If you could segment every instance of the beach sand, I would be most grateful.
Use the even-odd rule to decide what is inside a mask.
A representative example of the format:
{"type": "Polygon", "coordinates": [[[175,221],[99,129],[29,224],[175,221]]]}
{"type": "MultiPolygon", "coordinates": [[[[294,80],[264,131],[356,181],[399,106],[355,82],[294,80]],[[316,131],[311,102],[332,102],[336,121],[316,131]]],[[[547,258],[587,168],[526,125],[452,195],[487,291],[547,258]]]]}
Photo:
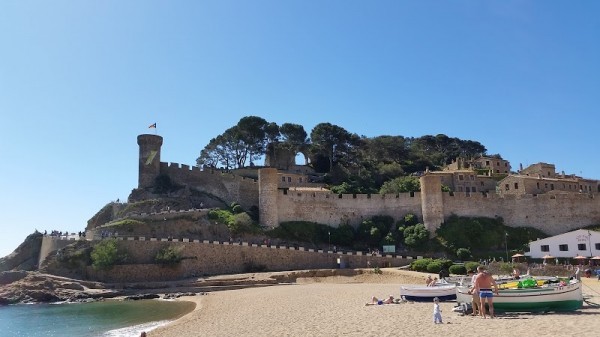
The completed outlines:
{"type": "MultiPolygon", "coordinates": [[[[207,295],[181,298],[197,303],[196,310],[168,325],[149,332],[148,336],[182,337],[187,336],[414,336],[465,336],[482,334],[496,336],[568,336],[597,335],[599,328],[600,306],[585,303],[582,309],[569,313],[525,314],[503,314],[494,319],[484,319],[479,317],[463,316],[452,311],[456,302],[441,302],[444,324],[434,324],[432,320],[433,303],[406,303],[385,305],[365,306],[372,296],[385,297],[390,295],[399,296],[399,284],[423,284],[426,274],[385,268],[382,274],[364,274],[351,277],[332,277],[299,279],[297,283],[248,289],[213,292],[207,295]]],[[[583,278],[584,298],[591,302],[600,304],[600,280],[583,278]]]]}

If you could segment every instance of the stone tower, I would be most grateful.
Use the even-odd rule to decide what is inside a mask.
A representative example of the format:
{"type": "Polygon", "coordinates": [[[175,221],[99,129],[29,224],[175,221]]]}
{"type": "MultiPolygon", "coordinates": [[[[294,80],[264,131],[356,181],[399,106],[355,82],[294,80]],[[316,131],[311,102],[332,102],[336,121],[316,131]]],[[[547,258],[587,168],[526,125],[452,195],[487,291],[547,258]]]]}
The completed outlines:
{"type": "Polygon", "coordinates": [[[421,194],[421,204],[424,224],[426,228],[430,232],[430,236],[435,236],[435,232],[444,221],[443,200],[443,196],[441,188],[441,177],[437,175],[425,173],[427,174],[420,176],[421,194]]]}
{"type": "Polygon", "coordinates": [[[259,220],[262,225],[272,227],[276,227],[279,225],[277,205],[278,187],[278,171],[274,168],[264,168],[258,170],[259,196],[259,220]]]}
{"type": "Polygon", "coordinates": [[[156,178],[160,173],[160,153],[163,140],[162,136],[147,134],[142,134],[137,137],[137,142],[139,146],[139,173],[138,188],[143,189],[148,188],[153,186],[156,178]]]}

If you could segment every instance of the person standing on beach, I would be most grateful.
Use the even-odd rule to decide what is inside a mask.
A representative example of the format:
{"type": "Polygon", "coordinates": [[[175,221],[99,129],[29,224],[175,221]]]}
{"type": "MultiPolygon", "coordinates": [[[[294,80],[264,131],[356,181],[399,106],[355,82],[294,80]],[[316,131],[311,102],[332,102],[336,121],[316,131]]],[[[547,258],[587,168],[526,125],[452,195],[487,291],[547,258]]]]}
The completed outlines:
{"type": "Polygon", "coordinates": [[[479,293],[480,299],[480,311],[483,318],[486,318],[486,310],[485,305],[486,299],[488,304],[491,318],[494,318],[493,298],[494,294],[498,295],[498,286],[491,274],[489,274],[484,266],[479,266],[477,269],[478,273],[475,279],[475,285],[474,290],[479,293]],[[492,287],[494,288],[494,292],[492,292],[492,287]]]}
{"type": "Polygon", "coordinates": [[[471,276],[471,285],[469,290],[468,293],[472,295],[472,314],[470,315],[475,316],[480,315],[481,311],[481,307],[479,293],[475,291],[475,282],[477,275],[478,274],[475,274],[473,270],[469,270],[467,275],[471,276]]]}
{"type": "Polygon", "coordinates": [[[433,320],[435,324],[440,324],[444,323],[442,321],[441,310],[439,305],[439,301],[438,297],[435,297],[433,300],[434,304],[433,315],[433,320]]]}

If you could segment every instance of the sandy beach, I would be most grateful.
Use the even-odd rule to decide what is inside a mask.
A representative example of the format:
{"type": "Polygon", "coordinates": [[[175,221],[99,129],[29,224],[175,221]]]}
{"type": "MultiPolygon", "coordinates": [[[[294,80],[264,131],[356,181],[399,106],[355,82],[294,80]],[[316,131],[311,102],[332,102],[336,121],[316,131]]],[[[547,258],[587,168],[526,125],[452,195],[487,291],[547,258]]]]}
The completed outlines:
{"type": "Polygon", "coordinates": [[[600,282],[596,278],[583,279],[584,298],[588,301],[579,311],[568,313],[527,314],[501,314],[494,320],[461,315],[452,311],[456,302],[442,302],[441,307],[444,324],[433,324],[432,319],[433,303],[407,303],[373,306],[365,306],[372,296],[384,297],[390,295],[398,296],[400,284],[422,284],[426,274],[385,268],[382,274],[364,274],[351,277],[301,278],[297,283],[248,289],[213,292],[203,296],[186,297],[181,300],[195,301],[197,305],[194,311],[170,324],[149,332],[149,336],[181,337],[186,336],[409,336],[465,336],[482,333],[497,336],[570,336],[593,335],[597,334],[600,315],[600,282]]]}

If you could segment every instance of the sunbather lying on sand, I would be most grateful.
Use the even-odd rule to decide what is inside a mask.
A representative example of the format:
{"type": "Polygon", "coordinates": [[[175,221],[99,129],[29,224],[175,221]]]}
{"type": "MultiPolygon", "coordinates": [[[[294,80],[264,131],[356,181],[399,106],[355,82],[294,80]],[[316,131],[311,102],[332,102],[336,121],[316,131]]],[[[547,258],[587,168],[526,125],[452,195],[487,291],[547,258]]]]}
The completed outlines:
{"type": "Polygon", "coordinates": [[[377,297],[373,296],[371,302],[366,303],[367,307],[369,305],[378,305],[389,304],[393,304],[394,302],[394,298],[391,294],[387,299],[383,300],[379,300],[377,297]]]}

